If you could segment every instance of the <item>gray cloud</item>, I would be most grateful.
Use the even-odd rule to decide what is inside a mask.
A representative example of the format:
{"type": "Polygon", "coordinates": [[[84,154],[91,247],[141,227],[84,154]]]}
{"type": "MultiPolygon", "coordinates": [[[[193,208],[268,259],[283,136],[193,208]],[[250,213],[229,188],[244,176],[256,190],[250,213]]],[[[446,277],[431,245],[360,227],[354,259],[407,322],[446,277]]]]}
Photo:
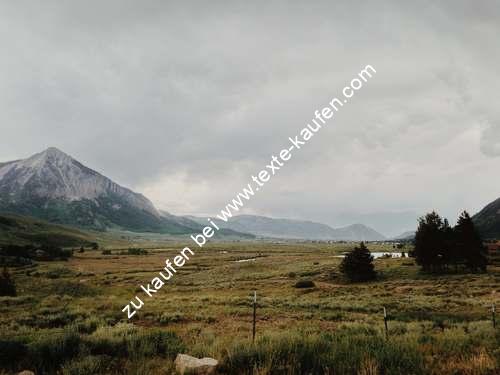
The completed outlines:
{"type": "Polygon", "coordinates": [[[322,132],[290,162],[252,203],[247,212],[319,220],[339,226],[350,220],[378,217],[390,218],[382,230],[393,233],[408,229],[408,212],[419,214],[434,208],[454,217],[463,207],[473,211],[500,195],[495,178],[500,150],[499,112],[496,100],[500,86],[498,37],[500,26],[500,5],[492,0],[473,4],[466,1],[361,3],[320,1],[310,5],[302,2],[194,2],[187,4],[159,1],[141,3],[133,1],[41,2],[19,1],[0,4],[0,39],[4,52],[0,61],[0,160],[24,157],[53,144],[123,184],[146,193],[158,206],[179,213],[214,213],[276,152],[311,118],[313,111],[341,92],[346,83],[367,63],[376,67],[378,73],[322,132]],[[471,175],[483,182],[473,185],[466,183],[471,175]],[[391,219],[401,212],[402,222],[391,219]]]}

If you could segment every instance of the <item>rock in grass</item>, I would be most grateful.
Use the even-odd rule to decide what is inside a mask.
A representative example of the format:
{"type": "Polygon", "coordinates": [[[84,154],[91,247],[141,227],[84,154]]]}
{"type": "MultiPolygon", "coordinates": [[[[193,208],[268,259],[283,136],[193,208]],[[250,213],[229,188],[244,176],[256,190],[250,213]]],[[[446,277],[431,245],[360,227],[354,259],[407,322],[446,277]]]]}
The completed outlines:
{"type": "Polygon", "coordinates": [[[206,375],[215,374],[216,366],[218,365],[218,361],[212,358],[204,358],[200,359],[184,354],[178,354],[175,363],[176,368],[177,372],[181,375],[187,374],[206,375]]]}
{"type": "Polygon", "coordinates": [[[35,373],[31,371],[27,370],[25,370],[17,374],[20,375],[35,375],[35,373]]]}

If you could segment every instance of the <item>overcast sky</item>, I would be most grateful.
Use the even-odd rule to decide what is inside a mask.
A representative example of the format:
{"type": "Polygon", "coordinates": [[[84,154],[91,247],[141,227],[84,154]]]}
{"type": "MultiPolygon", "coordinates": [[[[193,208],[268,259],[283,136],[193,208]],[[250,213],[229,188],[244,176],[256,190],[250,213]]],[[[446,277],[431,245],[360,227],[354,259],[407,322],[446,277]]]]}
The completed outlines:
{"type": "Polygon", "coordinates": [[[368,63],[378,71],[333,121],[312,139],[248,205],[246,213],[313,220],[339,226],[361,221],[391,236],[413,228],[417,216],[434,208],[453,221],[463,208],[475,212],[500,195],[500,75],[500,1],[436,1],[334,2],[275,1],[219,3],[215,1],[185,2],[102,0],[98,1],[1,1],[0,6],[0,161],[23,158],[51,146],[58,147],[90,167],[150,198],[158,207],[176,214],[212,214],[220,210],[270,159],[309,121],[315,110],[337,96],[354,75],[368,63]]]}

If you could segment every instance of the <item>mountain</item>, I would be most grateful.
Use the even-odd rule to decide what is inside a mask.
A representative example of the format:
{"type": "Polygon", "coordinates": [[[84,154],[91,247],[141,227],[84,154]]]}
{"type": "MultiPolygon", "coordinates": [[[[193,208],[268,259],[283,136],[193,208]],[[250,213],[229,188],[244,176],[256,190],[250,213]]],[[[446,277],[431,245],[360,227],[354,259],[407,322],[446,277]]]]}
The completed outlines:
{"type": "Polygon", "coordinates": [[[63,152],[55,148],[50,148],[26,159],[0,163],[0,211],[9,212],[41,218],[50,222],[102,230],[109,228],[114,228],[134,231],[179,234],[187,234],[198,230],[202,227],[195,222],[173,216],[167,217],[161,214],[147,198],[115,183],[108,178],[87,167],[63,152]]]}
{"type": "MultiPolygon", "coordinates": [[[[162,217],[171,221],[174,221],[181,225],[190,226],[197,225],[197,231],[199,232],[209,223],[205,220],[204,222],[201,218],[196,217],[180,216],[175,216],[168,212],[163,210],[159,210],[162,217]]],[[[227,237],[237,237],[247,239],[254,239],[256,236],[248,232],[243,231],[239,231],[226,227],[221,227],[217,234],[227,237]]]]}
{"type": "Polygon", "coordinates": [[[415,231],[407,231],[397,236],[392,238],[394,240],[413,240],[415,237],[415,231]]]}
{"type": "Polygon", "coordinates": [[[478,213],[472,217],[475,225],[481,235],[485,239],[500,239],[500,198],[485,206],[479,213],[478,213]]]}
{"type": "MultiPolygon", "coordinates": [[[[232,217],[227,223],[219,220],[215,219],[216,224],[223,228],[231,229],[236,231],[250,233],[262,237],[282,238],[293,239],[328,240],[365,241],[373,241],[386,239],[383,235],[368,227],[361,224],[356,224],[341,228],[336,229],[324,224],[308,221],[303,221],[287,219],[278,219],[260,216],[248,215],[240,215],[232,217]]],[[[207,218],[188,216],[187,218],[202,224],[207,223],[207,218]]]]}

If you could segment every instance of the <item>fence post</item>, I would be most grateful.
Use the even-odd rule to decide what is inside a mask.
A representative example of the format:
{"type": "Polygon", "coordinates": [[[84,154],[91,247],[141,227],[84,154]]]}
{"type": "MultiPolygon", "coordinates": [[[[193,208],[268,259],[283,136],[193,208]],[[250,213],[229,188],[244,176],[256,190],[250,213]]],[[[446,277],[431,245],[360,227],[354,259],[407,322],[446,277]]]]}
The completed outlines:
{"type": "Polygon", "coordinates": [[[496,328],[496,312],[495,303],[492,304],[492,310],[491,308],[492,314],[492,318],[493,328],[496,328]]]}
{"type": "Polygon", "coordinates": [[[252,341],[255,342],[256,330],[256,315],[257,297],[257,293],[258,292],[254,291],[253,306],[253,332],[252,341]]]}
{"type": "Polygon", "coordinates": [[[383,307],[384,322],[385,330],[386,339],[388,339],[388,329],[387,316],[387,312],[385,307],[383,307]]]}

